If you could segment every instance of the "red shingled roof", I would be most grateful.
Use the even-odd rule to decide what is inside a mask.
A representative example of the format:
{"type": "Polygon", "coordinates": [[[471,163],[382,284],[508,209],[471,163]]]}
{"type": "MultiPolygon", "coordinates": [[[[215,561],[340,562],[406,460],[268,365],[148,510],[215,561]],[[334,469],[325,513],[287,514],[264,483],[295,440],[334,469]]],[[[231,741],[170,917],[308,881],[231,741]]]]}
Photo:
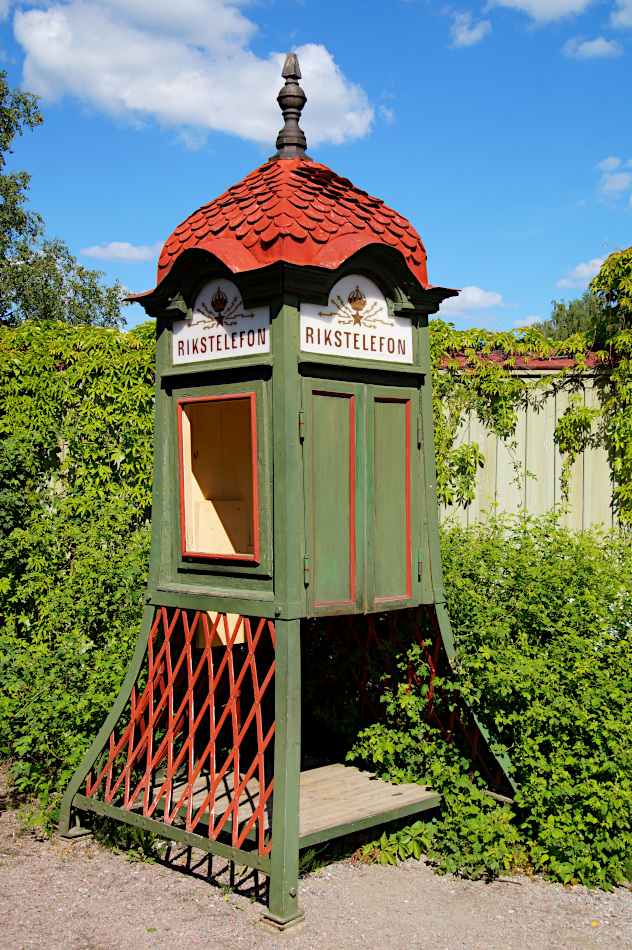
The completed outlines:
{"type": "Polygon", "coordinates": [[[334,269],[362,247],[376,243],[389,246],[402,253],[409,268],[424,287],[428,287],[425,250],[419,236],[407,220],[324,165],[298,158],[272,161],[261,166],[222,195],[198,210],[177,228],[165,244],[158,263],[158,283],[164,278],[179,255],[190,248],[206,249],[217,256],[234,272],[256,269],[282,260],[289,263],[334,269]]]}
{"type": "MultiPolygon", "coordinates": [[[[576,365],[576,361],[572,356],[558,355],[553,352],[549,358],[538,355],[513,355],[502,352],[495,351],[487,354],[477,353],[475,358],[481,363],[511,363],[511,367],[515,370],[536,370],[551,371],[571,368],[576,365]]],[[[469,367],[468,358],[462,352],[443,356],[438,367],[443,370],[456,361],[460,370],[469,367]]],[[[594,352],[584,353],[584,360],[587,370],[609,365],[608,363],[598,358],[594,352]]]]}

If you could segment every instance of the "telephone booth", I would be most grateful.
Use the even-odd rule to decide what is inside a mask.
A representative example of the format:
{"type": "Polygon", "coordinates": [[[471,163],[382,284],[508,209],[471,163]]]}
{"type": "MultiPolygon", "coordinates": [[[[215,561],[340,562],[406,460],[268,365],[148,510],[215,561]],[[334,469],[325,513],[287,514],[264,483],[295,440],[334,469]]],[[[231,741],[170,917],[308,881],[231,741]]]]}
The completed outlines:
{"type": "MultiPolygon", "coordinates": [[[[356,728],[377,715],[384,671],[403,628],[423,645],[429,668],[428,714],[449,739],[460,729],[470,744],[474,763],[480,763],[485,733],[474,719],[442,721],[433,704],[433,677],[454,655],[441,572],[436,494],[428,317],[453,290],[429,286],[423,243],[407,220],[306,155],[298,119],[305,100],[295,54],[286,58],[279,101],[285,121],[274,156],[240,183],[187,218],[167,240],[159,260],[157,288],[136,298],[157,322],[155,440],[151,557],[142,626],[135,653],[117,701],[68,788],[61,810],[60,831],[70,836],[81,831],[70,826],[80,811],[106,815],[263,872],[270,876],[268,920],[282,930],[303,917],[298,902],[299,848],[433,808],[440,796],[418,785],[394,786],[346,764],[340,736],[328,738],[315,713],[328,691],[334,716],[344,697],[356,728]]],[[[506,761],[486,767],[491,784],[499,783],[506,761]]]]}

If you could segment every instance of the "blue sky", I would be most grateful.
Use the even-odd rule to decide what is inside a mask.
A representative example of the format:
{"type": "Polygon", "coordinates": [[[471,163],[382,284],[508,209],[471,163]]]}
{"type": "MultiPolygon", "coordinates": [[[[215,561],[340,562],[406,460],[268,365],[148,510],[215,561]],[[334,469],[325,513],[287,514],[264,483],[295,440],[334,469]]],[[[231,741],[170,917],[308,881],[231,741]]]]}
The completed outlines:
{"type": "MultiPolygon", "coordinates": [[[[45,125],[17,141],[12,165],[30,172],[32,206],[44,216],[49,233],[62,237],[84,265],[100,268],[134,292],[153,287],[159,247],[182,220],[271,156],[281,117],[276,102],[284,53],[294,48],[299,54],[308,101],[302,117],[310,154],[408,217],[426,243],[430,283],[465,289],[443,314],[458,326],[512,327],[550,316],[550,301],[579,296],[608,252],[632,245],[632,0],[492,0],[485,4],[420,0],[341,2],[306,0],[72,0],[0,1],[0,50],[10,81],[40,95],[45,125]]],[[[130,324],[144,316],[139,307],[125,311],[130,324]]]]}

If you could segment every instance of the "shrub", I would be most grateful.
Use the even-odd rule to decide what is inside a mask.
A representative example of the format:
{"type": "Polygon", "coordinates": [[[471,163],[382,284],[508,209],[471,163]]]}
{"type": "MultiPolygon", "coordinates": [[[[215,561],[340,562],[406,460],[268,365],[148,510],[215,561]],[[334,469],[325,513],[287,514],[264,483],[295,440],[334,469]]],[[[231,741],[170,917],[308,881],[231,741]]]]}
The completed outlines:
{"type": "Polygon", "coordinates": [[[10,330],[0,330],[0,390],[4,394],[0,414],[0,756],[14,759],[12,774],[18,789],[39,795],[47,822],[54,819],[54,797],[62,791],[109,710],[127,668],[138,631],[148,559],[153,413],[153,327],[141,327],[127,334],[95,327],[27,323],[10,330]]]}
{"type": "Polygon", "coordinates": [[[632,555],[626,533],[593,531],[576,535],[561,527],[556,516],[493,519],[484,527],[466,528],[450,524],[443,531],[444,572],[460,665],[458,689],[483,718],[492,720],[505,747],[510,751],[520,789],[513,808],[494,806],[467,778],[469,763],[423,723],[424,691],[408,692],[403,679],[386,691],[387,721],[362,732],[352,755],[376,766],[383,775],[432,783],[445,797],[438,820],[424,823],[422,833],[438,866],[445,870],[463,869],[476,876],[526,862],[558,879],[608,887],[632,876],[632,627],[630,612],[632,592],[632,555]]]}

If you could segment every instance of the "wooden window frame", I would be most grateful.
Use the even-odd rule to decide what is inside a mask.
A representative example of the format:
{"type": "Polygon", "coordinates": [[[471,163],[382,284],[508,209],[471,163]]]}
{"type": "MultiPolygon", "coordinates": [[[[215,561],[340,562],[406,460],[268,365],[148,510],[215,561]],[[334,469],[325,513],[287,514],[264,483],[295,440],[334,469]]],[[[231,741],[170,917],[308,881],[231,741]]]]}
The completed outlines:
{"type": "Polygon", "coordinates": [[[257,437],[256,392],[251,391],[195,397],[185,397],[177,400],[180,507],[181,550],[182,556],[222,562],[226,561],[244,563],[260,564],[259,499],[257,437]],[[183,422],[184,406],[195,403],[242,400],[249,400],[250,408],[251,461],[253,522],[253,554],[223,554],[194,551],[187,549],[184,458],[183,422]]]}

